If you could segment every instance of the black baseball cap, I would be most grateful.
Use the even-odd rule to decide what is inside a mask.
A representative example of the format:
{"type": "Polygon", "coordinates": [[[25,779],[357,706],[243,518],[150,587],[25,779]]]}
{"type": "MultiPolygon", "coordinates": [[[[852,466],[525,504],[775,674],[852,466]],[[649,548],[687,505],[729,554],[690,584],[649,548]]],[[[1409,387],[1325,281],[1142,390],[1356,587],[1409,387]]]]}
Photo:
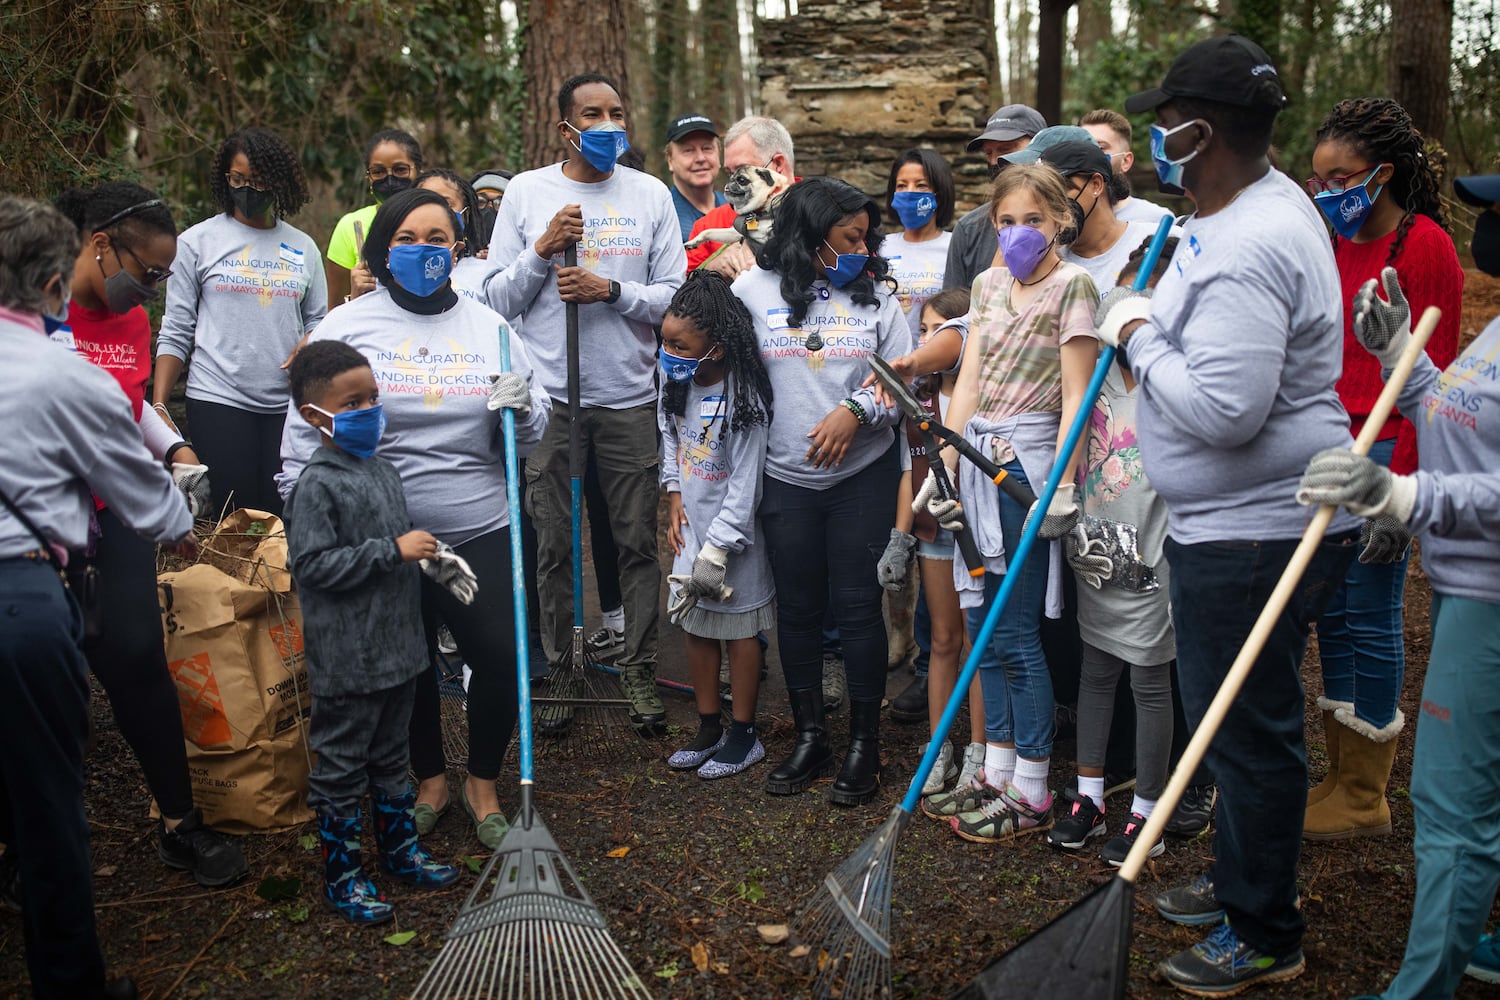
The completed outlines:
{"type": "Polygon", "coordinates": [[[1050,146],[1041,153],[1040,162],[1050,165],[1066,178],[1084,174],[1098,174],[1107,181],[1112,173],[1111,161],[1095,141],[1064,141],[1050,146]]]}
{"type": "Polygon", "coordinates": [[[1175,59],[1160,86],[1131,96],[1123,102],[1126,112],[1135,114],[1154,109],[1174,98],[1187,97],[1243,107],[1278,111],[1286,105],[1286,98],[1279,76],[1268,54],[1258,45],[1241,35],[1232,34],[1196,42],[1175,59]]]}
{"type": "Polygon", "coordinates": [[[1011,104],[999,108],[988,120],[983,132],[967,144],[968,152],[977,152],[984,141],[1010,141],[1024,137],[1032,137],[1047,126],[1045,120],[1034,108],[1021,104],[1011,104]]]}
{"type": "Polygon", "coordinates": [[[666,141],[671,142],[676,141],[687,135],[697,132],[702,132],[712,135],[717,138],[719,134],[712,120],[707,116],[700,114],[686,114],[676,117],[669,125],[666,132],[666,141]]]}
{"type": "Polygon", "coordinates": [[[1500,201],[1500,174],[1489,174],[1454,179],[1455,192],[1461,200],[1476,207],[1485,208],[1500,201]]]}

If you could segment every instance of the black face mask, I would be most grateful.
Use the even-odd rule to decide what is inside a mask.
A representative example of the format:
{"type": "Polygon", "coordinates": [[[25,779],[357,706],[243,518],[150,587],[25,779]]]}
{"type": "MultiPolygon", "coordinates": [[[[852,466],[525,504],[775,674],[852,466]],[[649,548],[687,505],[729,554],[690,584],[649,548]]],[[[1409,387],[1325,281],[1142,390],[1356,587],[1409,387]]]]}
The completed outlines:
{"type": "Polygon", "coordinates": [[[988,164],[989,177],[993,180],[997,178],[1007,164],[1004,160],[997,160],[996,162],[988,164]]]}
{"type": "Polygon", "coordinates": [[[370,187],[377,199],[383,201],[397,193],[404,191],[412,187],[413,181],[409,178],[398,177],[393,174],[389,174],[371,183],[370,187]]]}
{"type": "Polygon", "coordinates": [[[232,202],[236,210],[246,219],[257,220],[263,217],[274,205],[275,195],[273,191],[262,191],[248,185],[240,187],[233,187],[229,189],[232,202]]]}
{"type": "Polygon", "coordinates": [[[1494,209],[1481,213],[1475,223],[1471,245],[1471,251],[1477,269],[1488,275],[1500,277],[1500,216],[1494,209]]]}

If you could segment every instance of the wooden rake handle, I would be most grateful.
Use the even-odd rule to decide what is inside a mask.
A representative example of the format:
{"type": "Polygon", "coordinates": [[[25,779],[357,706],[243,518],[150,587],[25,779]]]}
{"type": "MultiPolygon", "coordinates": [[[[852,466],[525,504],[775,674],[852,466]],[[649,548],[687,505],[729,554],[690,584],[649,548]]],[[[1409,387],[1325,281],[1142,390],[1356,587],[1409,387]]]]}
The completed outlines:
{"type": "MultiPolygon", "coordinates": [[[[1337,508],[1326,504],[1319,509],[1305,529],[1302,538],[1182,756],[1166,788],[1119,871],[1120,879],[1134,884],[1153,846],[1157,842],[1260,653],[1316,552],[1337,508]]],[[[1429,306],[1412,334],[1412,339],[1395,366],[1353,446],[1353,454],[1366,455],[1379,434],[1411,372],[1439,320],[1441,311],[1429,306]]]]}

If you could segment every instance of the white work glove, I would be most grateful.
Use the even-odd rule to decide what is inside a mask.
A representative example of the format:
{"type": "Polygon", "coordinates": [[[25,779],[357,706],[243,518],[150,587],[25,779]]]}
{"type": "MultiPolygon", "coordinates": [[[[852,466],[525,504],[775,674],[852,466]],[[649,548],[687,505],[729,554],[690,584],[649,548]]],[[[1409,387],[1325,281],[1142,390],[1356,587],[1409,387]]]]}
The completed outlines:
{"type": "Polygon", "coordinates": [[[1354,454],[1347,449],[1330,448],[1315,454],[1303,474],[1296,496],[1297,502],[1305,506],[1332,504],[1342,506],[1355,515],[1368,518],[1392,517],[1403,525],[1409,524],[1417,493],[1417,477],[1396,475],[1367,457],[1354,454]]]}
{"type": "Polygon", "coordinates": [[[1078,523],[1063,537],[1066,557],[1077,578],[1095,589],[1099,589],[1113,576],[1114,568],[1112,559],[1106,554],[1107,548],[1102,539],[1090,539],[1082,523],[1078,523]]]}
{"type": "Polygon", "coordinates": [[[1403,522],[1390,515],[1382,516],[1365,520],[1361,529],[1359,562],[1365,564],[1386,564],[1398,562],[1406,555],[1412,540],[1411,532],[1403,522]]]}
{"type": "Polygon", "coordinates": [[[209,469],[206,465],[173,462],[170,473],[174,483],[184,495],[191,515],[194,519],[209,515],[212,498],[208,476],[209,469]]]}
{"type": "Polygon", "coordinates": [[[938,492],[936,472],[929,467],[928,475],[914,498],[911,506],[914,513],[919,513],[924,509],[935,518],[941,528],[948,531],[957,532],[963,530],[962,508],[958,499],[943,499],[938,492]]]}
{"type": "Polygon", "coordinates": [[[1149,319],[1151,289],[1136,291],[1127,287],[1118,287],[1106,294],[1101,300],[1096,312],[1096,334],[1099,340],[1109,346],[1118,348],[1121,329],[1126,325],[1137,320],[1149,319]]]}
{"type": "Polygon", "coordinates": [[[733,588],[726,585],[728,551],[720,547],[705,543],[694,560],[690,574],[670,574],[667,580],[680,588],[679,596],[668,609],[668,618],[674,624],[680,624],[682,617],[702,599],[725,601],[733,596],[733,588]]]}
{"type": "MultiPolygon", "coordinates": [[[[1067,482],[1060,485],[1054,493],[1051,503],[1043,515],[1038,535],[1044,539],[1056,539],[1067,535],[1080,521],[1080,510],[1074,501],[1075,483],[1067,482]]],[[[1023,525],[1023,533],[1037,512],[1037,508],[1040,503],[1040,498],[1032,506],[1023,525]]]]}
{"type": "Polygon", "coordinates": [[[912,560],[917,540],[915,536],[898,528],[892,528],[890,540],[877,565],[877,577],[882,587],[889,591],[898,592],[904,589],[908,568],[912,560]]]}
{"type": "Polygon", "coordinates": [[[436,554],[432,558],[420,560],[419,564],[423,573],[448,590],[463,604],[468,605],[472,603],[478,591],[477,578],[468,563],[447,543],[438,541],[436,554]]]}
{"type": "Polygon", "coordinates": [[[1354,297],[1352,304],[1352,326],[1355,337],[1365,349],[1379,360],[1385,369],[1393,368],[1410,341],[1411,312],[1400,285],[1394,268],[1386,267],[1382,270],[1381,279],[1388,302],[1381,299],[1376,290],[1376,281],[1371,279],[1364,283],[1354,297]]]}
{"type": "Polygon", "coordinates": [[[491,388],[487,408],[492,411],[507,408],[514,410],[518,419],[524,419],[529,416],[531,409],[531,400],[529,379],[516,372],[490,373],[491,388]]]}

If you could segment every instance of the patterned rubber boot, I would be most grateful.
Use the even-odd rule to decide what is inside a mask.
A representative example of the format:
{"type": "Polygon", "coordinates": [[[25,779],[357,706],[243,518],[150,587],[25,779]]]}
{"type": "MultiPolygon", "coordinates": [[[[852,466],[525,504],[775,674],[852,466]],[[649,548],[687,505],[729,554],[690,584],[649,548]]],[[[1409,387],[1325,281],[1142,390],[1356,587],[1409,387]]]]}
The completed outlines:
{"type": "Polygon", "coordinates": [[[372,807],[376,823],[377,840],[384,870],[399,881],[421,888],[435,888],[450,885],[461,876],[456,867],[435,862],[420,844],[413,819],[415,792],[408,786],[399,797],[391,797],[378,788],[371,787],[372,807]]]}
{"type": "Polygon", "coordinates": [[[319,812],[318,829],[324,860],[325,898],[335,911],[353,923],[367,925],[385,923],[393,918],[394,908],[366,877],[361,857],[362,819],[360,815],[336,816],[319,812]]]}

